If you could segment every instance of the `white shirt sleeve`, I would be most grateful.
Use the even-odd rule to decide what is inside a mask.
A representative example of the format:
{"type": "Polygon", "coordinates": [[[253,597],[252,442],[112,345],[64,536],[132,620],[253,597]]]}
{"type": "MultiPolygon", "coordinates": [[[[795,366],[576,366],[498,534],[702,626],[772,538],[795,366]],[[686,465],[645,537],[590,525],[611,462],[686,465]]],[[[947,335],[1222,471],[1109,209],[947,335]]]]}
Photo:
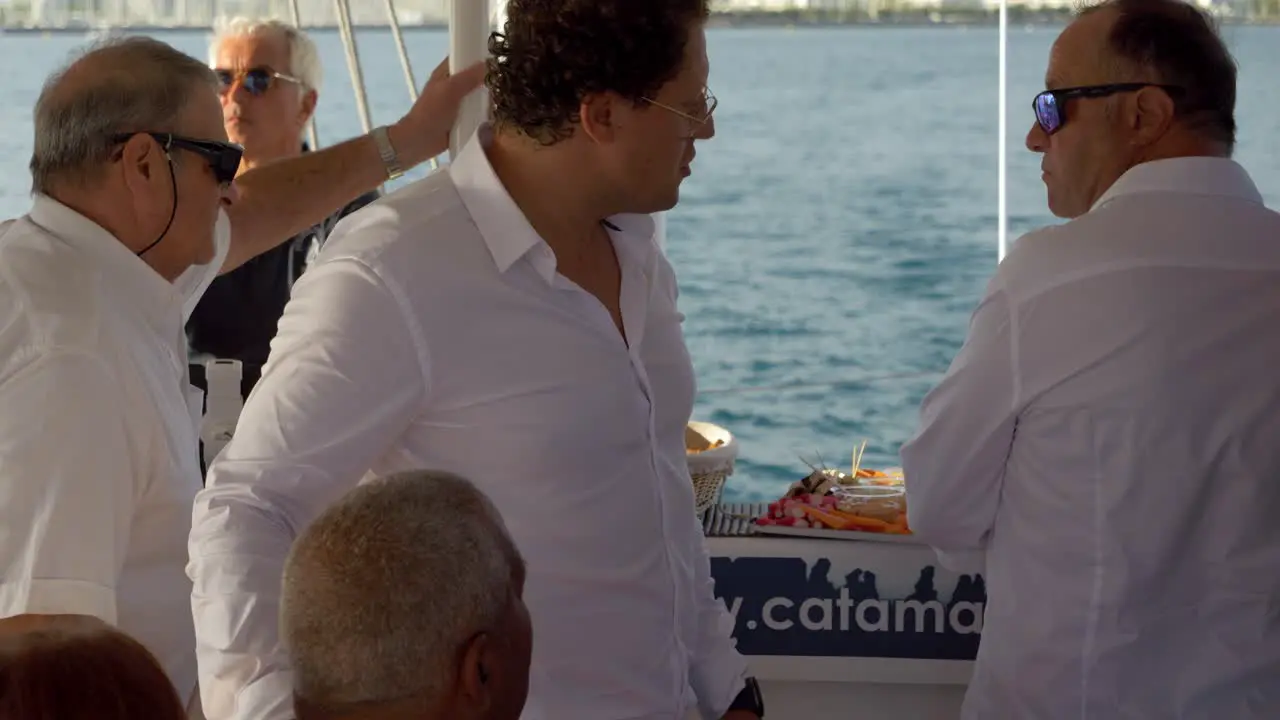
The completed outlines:
{"type": "MultiPolygon", "coordinates": [[[[734,622],[723,601],[714,595],[714,581],[710,572],[710,555],[699,517],[690,513],[689,518],[692,525],[691,536],[699,539],[692,558],[695,568],[695,591],[697,595],[697,632],[690,670],[690,684],[694,691],[702,717],[719,719],[745,685],[748,669],[747,661],[737,650],[733,636],[734,622]]],[[[655,280],[683,322],[684,316],[678,309],[679,289],[674,270],[662,252],[661,241],[665,220],[657,214],[655,240],[658,244],[657,250],[655,280]]]]}
{"type": "Polygon", "coordinates": [[[211,467],[206,487],[195,500],[188,572],[194,583],[192,600],[203,707],[208,720],[285,720],[292,717],[292,684],[288,661],[278,635],[277,611],[284,560],[294,538],[326,508],[355,486],[379,455],[403,432],[423,401],[425,387],[420,336],[407,323],[394,294],[372,268],[356,260],[336,259],[309,270],[299,281],[281,319],[269,361],[238,422],[234,437],[211,467]]]}
{"type": "MultiPolygon", "coordinates": [[[[745,685],[748,669],[747,660],[736,650],[736,642],[732,637],[734,622],[723,601],[714,595],[714,581],[710,573],[710,555],[704,538],[694,559],[698,594],[698,633],[690,670],[690,683],[698,700],[699,709],[705,718],[720,718],[745,685]]],[[[697,517],[693,516],[699,536],[703,532],[697,517]]]]}
{"type": "Polygon", "coordinates": [[[940,383],[924,398],[918,432],[901,450],[907,497],[908,522],[915,536],[941,551],[952,552],[982,549],[994,522],[1017,417],[1015,383],[1016,368],[1009,305],[998,273],[972,317],[968,337],[940,383]]]}
{"type": "Polygon", "coordinates": [[[92,615],[112,624],[117,623],[116,585],[128,548],[138,473],[130,451],[118,382],[99,359],[80,353],[54,352],[36,358],[0,382],[0,479],[0,567],[5,568],[0,583],[0,618],[24,613],[92,615]]]}

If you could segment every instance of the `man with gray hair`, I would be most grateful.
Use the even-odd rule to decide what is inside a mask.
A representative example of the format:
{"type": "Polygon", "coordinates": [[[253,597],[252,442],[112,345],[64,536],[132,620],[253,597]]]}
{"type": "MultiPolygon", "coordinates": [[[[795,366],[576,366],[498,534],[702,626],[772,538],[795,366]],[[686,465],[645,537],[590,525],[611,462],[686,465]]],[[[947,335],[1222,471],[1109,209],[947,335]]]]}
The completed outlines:
{"type": "MultiPolygon", "coordinates": [[[[296,157],[309,149],[301,138],[315,112],[321,80],[320,56],[312,39],[298,28],[277,20],[253,20],[239,16],[220,26],[209,47],[210,63],[218,80],[224,122],[228,138],[244,148],[240,174],[267,163],[296,157]]],[[[371,191],[338,208],[316,224],[213,281],[185,326],[193,355],[192,384],[207,391],[206,363],[214,358],[239,361],[241,373],[240,396],[247,399],[267,359],[271,341],[293,285],[339,220],[378,198],[378,191],[371,191]]]]}
{"type": "Polygon", "coordinates": [[[280,611],[281,637],[292,660],[296,720],[517,720],[526,701],[533,629],[523,599],[524,563],[493,504],[467,480],[450,473],[420,470],[398,473],[363,484],[325,512],[295,541],[285,565],[280,611]]]}
{"type": "MultiPolygon", "coordinates": [[[[206,65],[152,38],[130,37],[101,43],[49,79],[36,105],[34,149],[30,166],[36,198],[29,215],[0,225],[0,528],[0,614],[89,614],[120,626],[155,654],[185,701],[197,685],[186,546],[194,498],[201,485],[196,439],[201,397],[189,388],[183,320],[213,277],[324,217],[329,211],[388,178],[387,132],[236,176],[242,150],[227,141],[218,105],[216,77],[206,65]]],[[[439,71],[393,136],[402,161],[412,164],[444,151],[459,103],[480,79],[479,68],[447,79],[439,71]]]]}

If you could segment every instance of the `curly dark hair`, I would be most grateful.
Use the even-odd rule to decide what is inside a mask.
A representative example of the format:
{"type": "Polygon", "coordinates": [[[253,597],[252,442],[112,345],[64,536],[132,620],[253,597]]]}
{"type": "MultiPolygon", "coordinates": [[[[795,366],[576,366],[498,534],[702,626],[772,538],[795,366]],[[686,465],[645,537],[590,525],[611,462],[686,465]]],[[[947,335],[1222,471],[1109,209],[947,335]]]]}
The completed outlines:
{"type": "Polygon", "coordinates": [[[582,99],[589,94],[610,91],[639,104],[680,72],[691,24],[709,17],[708,0],[509,0],[504,30],[490,35],[487,79],[496,125],[513,128],[547,146],[571,136],[574,125],[580,121],[579,110],[582,99]]]}

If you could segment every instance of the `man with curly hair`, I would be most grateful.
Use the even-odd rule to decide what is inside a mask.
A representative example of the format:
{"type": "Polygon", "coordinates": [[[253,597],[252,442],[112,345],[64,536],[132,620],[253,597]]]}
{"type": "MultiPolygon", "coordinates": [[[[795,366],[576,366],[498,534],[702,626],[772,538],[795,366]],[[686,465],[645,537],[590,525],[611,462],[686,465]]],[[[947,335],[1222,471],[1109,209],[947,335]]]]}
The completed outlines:
{"type": "MultiPolygon", "coordinates": [[[[234,439],[211,468],[207,487],[197,500],[191,550],[203,686],[239,699],[234,713],[210,720],[282,720],[289,717],[290,669],[279,642],[276,620],[281,568],[295,530],[305,527],[366,475],[431,466],[469,477],[493,500],[528,563],[526,599],[535,636],[526,720],[684,720],[696,705],[705,719],[753,720],[764,715],[758,687],[732,641],[730,616],[714,591],[686,462],[684,432],[695,398],[695,377],[682,335],[675,274],[656,244],[652,214],[675,206],[698,142],[713,137],[715,100],[707,90],[706,0],[511,0],[504,32],[493,34],[488,79],[494,122],[481,128],[449,167],[369,207],[338,228],[318,264],[302,276],[284,313],[265,374],[244,410],[234,439]]],[[[347,697],[352,707],[384,698],[347,697]]]]}

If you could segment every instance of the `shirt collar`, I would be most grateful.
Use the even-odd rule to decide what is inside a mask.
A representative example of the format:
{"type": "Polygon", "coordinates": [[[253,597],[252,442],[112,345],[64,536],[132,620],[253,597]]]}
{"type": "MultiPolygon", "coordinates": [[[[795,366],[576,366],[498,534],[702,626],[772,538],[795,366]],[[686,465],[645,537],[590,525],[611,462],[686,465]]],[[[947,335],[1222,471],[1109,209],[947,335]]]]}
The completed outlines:
{"type": "Polygon", "coordinates": [[[37,195],[28,216],[33,223],[80,252],[84,253],[105,271],[112,291],[127,300],[153,330],[167,340],[181,328],[181,314],[182,298],[174,286],[138,257],[105,228],[67,206],[45,195],[37,195]]]}
{"type": "MultiPolygon", "coordinates": [[[[485,150],[493,141],[492,125],[484,122],[461,149],[449,167],[450,176],[469,214],[483,237],[499,272],[503,273],[532,250],[546,245],[501,183],[487,157],[485,150]]],[[[656,249],[655,224],[651,216],[642,214],[620,214],[608,218],[607,223],[614,237],[621,237],[624,241],[617,244],[629,254],[634,248],[643,249],[634,257],[643,261],[656,249]]],[[[556,262],[549,251],[534,258],[535,267],[549,283],[554,280],[556,262]]]]}
{"type": "Polygon", "coordinates": [[[1115,181],[1112,185],[1094,204],[1093,211],[1120,196],[1149,193],[1165,193],[1207,195],[1236,198],[1262,204],[1262,196],[1244,168],[1234,161],[1227,158],[1197,156],[1166,159],[1142,163],[1131,168],[1115,181]]]}

